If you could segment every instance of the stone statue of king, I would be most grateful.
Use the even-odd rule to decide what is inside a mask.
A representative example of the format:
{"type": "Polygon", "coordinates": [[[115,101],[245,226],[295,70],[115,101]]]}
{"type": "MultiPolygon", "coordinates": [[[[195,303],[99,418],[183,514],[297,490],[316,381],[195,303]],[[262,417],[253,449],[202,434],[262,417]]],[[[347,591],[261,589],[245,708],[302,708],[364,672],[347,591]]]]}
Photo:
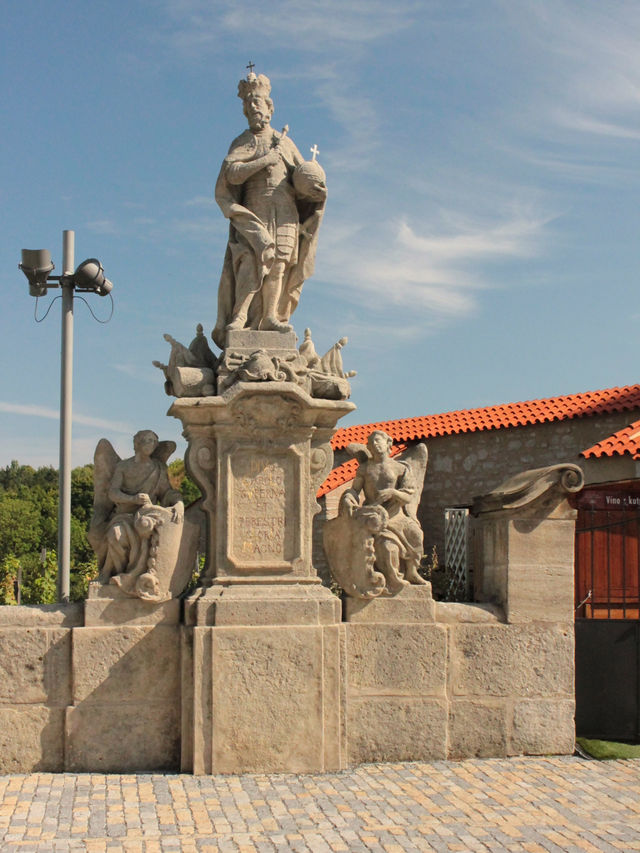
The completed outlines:
{"type": "Polygon", "coordinates": [[[226,331],[245,328],[288,332],[290,316],[298,304],[303,283],[313,272],[318,232],[326,200],[325,174],[317,160],[305,161],[287,133],[288,127],[277,133],[270,125],[273,109],[270,80],[265,76],[251,73],[239,82],[238,92],[249,127],[233,141],[223,162],[216,186],[215,198],[223,213],[230,221],[230,230],[218,295],[218,317],[211,337],[224,350],[226,331]]]}

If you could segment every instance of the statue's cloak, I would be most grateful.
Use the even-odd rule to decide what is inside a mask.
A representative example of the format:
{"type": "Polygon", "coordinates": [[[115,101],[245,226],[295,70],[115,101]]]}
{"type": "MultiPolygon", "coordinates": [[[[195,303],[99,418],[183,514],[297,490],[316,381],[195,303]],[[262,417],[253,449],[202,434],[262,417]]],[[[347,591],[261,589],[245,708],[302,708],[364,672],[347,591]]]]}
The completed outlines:
{"type": "MultiPolygon", "coordinates": [[[[275,253],[274,239],[260,219],[242,204],[243,185],[232,185],[227,178],[228,167],[235,162],[248,162],[254,158],[256,148],[254,134],[247,129],[232,142],[227,156],[223,162],[216,184],[215,198],[225,217],[230,220],[229,237],[218,292],[218,315],[213,335],[217,345],[224,349],[224,329],[231,320],[236,298],[236,276],[240,261],[250,250],[254,260],[254,273],[247,292],[258,293],[273,264],[275,253]]],[[[288,319],[297,306],[304,281],[313,274],[319,228],[326,201],[317,202],[295,197],[299,223],[298,240],[297,262],[287,268],[278,313],[288,319]]],[[[273,130],[274,137],[279,139],[279,147],[290,174],[304,161],[294,143],[287,137],[273,130]]],[[[257,295],[250,306],[247,326],[255,329],[261,315],[261,300],[257,295]]]]}

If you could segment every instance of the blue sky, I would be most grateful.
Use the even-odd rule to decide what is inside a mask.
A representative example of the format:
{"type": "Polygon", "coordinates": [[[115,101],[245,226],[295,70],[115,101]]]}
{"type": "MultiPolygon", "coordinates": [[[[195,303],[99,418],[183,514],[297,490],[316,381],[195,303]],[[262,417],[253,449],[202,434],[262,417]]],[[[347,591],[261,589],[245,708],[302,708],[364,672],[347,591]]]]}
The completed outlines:
{"type": "MultiPolygon", "coordinates": [[[[99,437],[108,437],[121,454],[129,454],[133,432],[148,427],[184,446],[178,421],[168,417],[162,375],[150,362],[169,356],[164,331],[188,345],[199,321],[209,333],[215,321],[217,287],[228,225],[212,199],[215,179],[230,142],[246,125],[235,91],[249,61],[271,78],[277,129],[285,125],[302,153],[317,143],[330,197],[320,236],[315,276],[306,283],[293,323],[300,338],[309,325],[319,352],[346,334],[345,368],[359,371],[351,386],[358,409],[343,425],[583,391],[635,382],[640,318],[637,296],[640,160],[640,3],[611,0],[485,0],[478,2],[387,0],[276,0],[261,4],[244,0],[94,0],[5,0],[0,45],[4,114],[0,186],[3,221],[0,237],[2,384],[0,392],[0,463],[58,464],[60,302],[39,325],[18,263],[21,248],[49,248],[60,272],[62,229],[76,231],[76,262],[97,255],[114,283],[115,312],[111,323],[99,326],[79,300],[75,307],[73,464],[90,462],[99,437]]],[[[88,297],[96,316],[108,317],[109,300],[88,297]]],[[[50,299],[37,304],[42,317],[50,299]]]]}

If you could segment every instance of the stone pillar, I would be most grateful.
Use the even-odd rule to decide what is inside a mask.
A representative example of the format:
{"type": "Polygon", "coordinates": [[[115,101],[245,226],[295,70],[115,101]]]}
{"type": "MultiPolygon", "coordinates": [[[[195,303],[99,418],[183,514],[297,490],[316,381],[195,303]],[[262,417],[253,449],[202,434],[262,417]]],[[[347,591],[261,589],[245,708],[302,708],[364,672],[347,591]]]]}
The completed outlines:
{"type": "MultiPolygon", "coordinates": [[[[185,620],[188,627],[183,666],[183,695],[182,770],[198,773],[269,771],[316,772],[344,767],[345,655],[340,600],[321,584],[312,563],[312,518],[319,508],[314,494],[332,467],[333,453],[329,442],[338,419],[355,408],[350,402],[313,399],[292,381],[239,382],[217,397],[177,399],[168,412],[181,420],[189,446],[186,459],[187,469],[202,490],[207,521],[208,551],[202,586],[185,603],[185,620]]],[[[279,333],[249,333],[256,337],[279,333]]]]}
{"type": "Polygon", "coordinates": [[[513,478],[490,494],[476,499],[472,511],[476,519],[474,526],[475,575],[474,582],[476,600],[494,603],[502,607],[509,623],[536,621],[573,623],[574,602],[574,547],[576,511],[571,508],[567,500],[568,494],[579,491],[583,484],[583,474],[577,466],[566,464],[525,472],[513,478]]]}

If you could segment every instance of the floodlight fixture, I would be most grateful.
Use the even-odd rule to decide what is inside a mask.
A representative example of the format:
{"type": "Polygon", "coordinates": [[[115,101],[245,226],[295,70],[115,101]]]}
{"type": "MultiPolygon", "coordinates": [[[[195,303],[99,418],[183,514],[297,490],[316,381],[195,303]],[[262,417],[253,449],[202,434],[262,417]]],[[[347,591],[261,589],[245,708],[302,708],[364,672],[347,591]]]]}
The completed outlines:
{"type": "Polygon", "coordinates": [[[77,268],[73,276],[74,283],[77,290],[84,292],[94,292],[101,296],[105,296],[112,290],[113,286],[112,282],[105,277],[104,269],[100,261],[94,258],[90,258],[82,262],[77,268]]]}
{"type": "Polygon", "coordinates": [[[22,258],[19,267],[27,278],[29,283],[29,291],[30,295],[36,297],[45,295],[47,290],[47,282],[50,272],[56,267],[51,260],[51,255],[49,250],[43,249],[33,250],[27,249],[23,249],[21,254],[22,258]]]}
{"type": "Polygon", "coordinates": [[[28,280],[30,296],[43,297],[50,288],[61,288],[62,322],[60,417],[59,495],[58,532],[58,597],[61,602],[68,602],[70,594],[70,533],[71,511],[71,447],[72,395],[73,329],[73,304],[75,291],[82,293],[93,292],[101,296],[109,295],[114,285],[105,276],[101,262],[93,257],[84,261],[74,270],[74,231],[67,230],[63,232],[63,243],[62,276],[50,276],[54,266],[48,249],[23,249],[20,268],[28,280]]]}

